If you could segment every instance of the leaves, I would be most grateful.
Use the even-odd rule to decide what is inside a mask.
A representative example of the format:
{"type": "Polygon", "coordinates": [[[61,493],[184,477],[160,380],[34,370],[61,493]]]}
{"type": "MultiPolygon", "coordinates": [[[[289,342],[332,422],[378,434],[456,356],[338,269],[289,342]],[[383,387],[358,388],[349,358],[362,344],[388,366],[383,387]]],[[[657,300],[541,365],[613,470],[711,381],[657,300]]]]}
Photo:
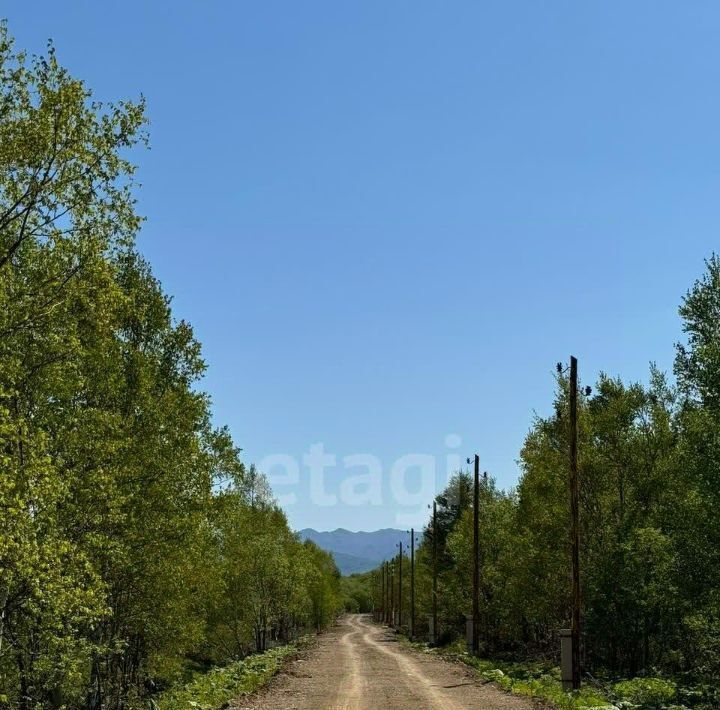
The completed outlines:
{"type": "MultiPolygon", "coordinates": [[[[650,369],[649,384],[630,383],[602,374],[592,388],[579,390],[579,460],[581,491],[581,581],[586,671],[616,676],[646,675],[656,670],[681,678],[683,687],[715,685],[720,674],[720,646],[717,620],[720,616],[720,436],[720,260],[714,255],[707,263],[707,271],[690,290],[680,308],[688,341],[679,347],[676,363],[677,389],[654,366],[650,369]]],[[[480,492],[480,634],[482,653],[518,659],[558,657],[558,630],[569,626],[570,609],[568,383],[560,366],[551,415],[536,418],[520,452],[521,478],[515,491],[498,491],[491,480],[480,492]]],[[[436,500],[438,511],[437,531],[430,520],[416,558],[417,634],[425,633],[432,606],[433,537],[438,545],[438,614],[442,641],[464,638],[465,617],[472,609],[472,500],[469,475],[459,472],[436,500]]],[[[377,607],[383,603],[381,576],[377,570],[364,578],[377,607]]]]}
{"type": "Polygon", "coordinates": [[[328,556],[300,544],[290,532],[284,515],[274,506],[263,473],[243,464],[227,430],[213,430],[209,397],[198,388],[206,365],[190,324],[173,319],[169,297],[133,244],[142,219],[135,213],[134,168],[127,151],[144,142],[144,100],[106,105],[93,101],[90,90],[60,65],[52,46],[46,56],[31,60],[16,51],[4,25],[0,29],[0,499],[0,676],[6,702],[18,707],[121,708],[184,676],[192,664],[241,657],[303,625],[326,625],[338,608],[337,572],[328,556]]]}

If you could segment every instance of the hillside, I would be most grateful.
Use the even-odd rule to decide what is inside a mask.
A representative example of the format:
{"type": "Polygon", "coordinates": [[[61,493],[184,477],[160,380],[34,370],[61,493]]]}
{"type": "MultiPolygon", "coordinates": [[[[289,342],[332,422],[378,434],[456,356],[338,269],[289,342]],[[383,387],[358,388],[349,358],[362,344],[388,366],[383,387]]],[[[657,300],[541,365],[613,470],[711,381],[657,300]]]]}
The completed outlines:
{"type": "MultiPolygon", "coordinates": [[[[318,531],[309,527],[298,532],[302,540],[310,539],[323,549],[329,551],[333,556],[339,569],[344,575],[367,571],[376,567],[384,560],[388,559],[397,554],[397,543],[401,541],[410,548],[410,536],[407,531],[389,528],[369,532],[363,531],[354,532],[341,528],[331,531],[318,531]]],[[[416,545],[419,541],[420,534],[416,533],[416,545]]]]}

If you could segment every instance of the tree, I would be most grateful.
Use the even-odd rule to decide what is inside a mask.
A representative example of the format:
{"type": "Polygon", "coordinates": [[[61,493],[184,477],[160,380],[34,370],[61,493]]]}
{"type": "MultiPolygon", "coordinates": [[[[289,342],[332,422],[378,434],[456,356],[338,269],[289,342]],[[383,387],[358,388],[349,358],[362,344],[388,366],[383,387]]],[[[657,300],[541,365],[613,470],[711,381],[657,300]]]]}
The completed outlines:
{"type": "Polygon", "coordinates": [[[13,47],[4,24],[0,29],[0,464],[0,696],[22,710],[38,707],[121,710],[181,676],[193,660],[204,654],[220,661],[251,650],[246,631],[252,629],[256,649],[291,623],[328,624],[335,611],[336,573],[319,553],[307,552],[290,531],[283,513],[273,504],[265,478],[252,466],[246,471],[227,429],[212,429],[210,399],[198,388],[205,366],[190,324],[174,319],[169,298],[133,243],[141,221],[134,209],[133,168],[124,153],[143,139],[143,101],[104,106],[92,100],[88,89],[59,65],[52,46],[46,56],[30,61],[13,47]],[[320,614],[313,614],[318,584],[323,591],[320,614]],[[228,591],[238,610],[234,618],[224,599],[228,591]]]}

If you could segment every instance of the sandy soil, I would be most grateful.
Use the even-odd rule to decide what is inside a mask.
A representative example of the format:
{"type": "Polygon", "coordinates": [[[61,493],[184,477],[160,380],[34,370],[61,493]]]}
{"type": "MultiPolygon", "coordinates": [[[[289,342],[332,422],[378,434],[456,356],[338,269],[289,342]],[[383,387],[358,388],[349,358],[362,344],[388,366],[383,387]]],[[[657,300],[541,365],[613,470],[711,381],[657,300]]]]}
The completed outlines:
{"type": "Polygon", "coordinates": [[[354,615],[345,618],[338,626],[320,637],[318,643],[302,657],[290,663],[267,688],[252,696],[239,699],[230,705],[231,710],[378,710],[441,709],[445,710],[478,709],[527,710],[533,706],[530,701],[507,694],[480,679],[469,669],[407,648],[398,643],[394,633],[362,616],[354,615]]]}

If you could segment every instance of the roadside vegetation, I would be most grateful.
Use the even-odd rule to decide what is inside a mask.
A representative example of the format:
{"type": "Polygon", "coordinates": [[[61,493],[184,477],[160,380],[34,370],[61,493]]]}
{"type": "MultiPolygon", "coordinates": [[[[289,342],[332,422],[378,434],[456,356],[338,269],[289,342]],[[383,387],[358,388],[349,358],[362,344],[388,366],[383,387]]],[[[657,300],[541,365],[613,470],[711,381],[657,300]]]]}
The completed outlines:
{"type": "Polygon", "coordinates": [[[421,652],[439,656],[447,660],[463,663],[473,668],[482,678],[507,692],[537,700],[542,703],[567,710],[580,710],[588,708],[604,708],[608,710],[615,708],[633,708],[648,710],[683,707],[681,699],[691,700],[696,693],[688,689],[679,689],[673,681],[658,678],[646,677],[616,682],[589,677],[579,692],[567,693],[562,688],[559,667],[550,660],[514,662],[506,660],[476,657],[466,651],[464,640],[443,646],[431,646],[427,643],[405,642],[421,652]]]}
{"type": "Polygon", "coordinates": [[[372,573],[358,573],[341,577],[341,589],[342,593],[344,610],[349,613],[368,613],[373,610],[374,597],[371,587],[372,573]]]}
{"type": "Polygon", "coordinates": [[[134,245],[141,221],[135,210],[133,148],[145,142],[144,102],[95,103],[87,87],[61,67],[51,46],[45,57],[31,59],[15,49],[4,25],[0,32],[0,468],[0,707],[24,710],[47,708],[123,709],[146,706],[146,700],[187,679],[192,670],[226,666],[194,681],[199,684],[221,682],[237,671],[237,684],[254,683],[283,654],[279,650],[253,661],[247,655],[293,638],[304,628],[322,629],[341,607],[339,574],[330,555],[295,538],[260,472],[245,465],[227,429],[213,427],[209,397],[199,388],[205,366],[190,324],[173,317],[169,298],[134,245]]]}
{"type": "MultiPolygon", "coordinates": [[[[266,650],[328,625],[342,608],[361,612],[381,605],[379,572],[342,579],[330,555],[311,543],[300,543],[272,498],[262,473],[244,463],[228,430],[213,425],[210,399],[200,388],[205,365],[191,325],[172,316],[171,301],[134,244],[143,219],[136,213],[132,150],[146,141],[143,101],[99,105],[85,85],[62,68],[51,46],[45,57],[31,59],[16,50],[4,26],[0,30],[0,598],[0,708],[126,709],[140,707],[209,707],[226,693],[244,692],[269,677],[292,648],[266,650]]],[[[567,382],[559,373],[555,401],[535,421],[520,453],[522,477],[515,491],[498,490],[491,476],[481,495],[481,659],[467,660],[500,685],[568,707],[596,700],[631,707],[720,707],[720,260],[714,256],[679,307],[687,339],[677,347],[673,378],[651,367],[647,385],[603,374],[580,402],[582,576],[587,690],[579,698],[557,693],[557,630],[568,625],[567,382]]],[[[417,633],[428,632],[433,542],[437,542],[440,640],[444,647],[460,639],[471,604],[471,480],[461,471],[437,499],[438,523],[427,527],[417,553],[417,633]]],[[[409,584],[404,585],[404,606],[409,609],[409,584]]]]}
{"type": "MultiPolygon", "coordinates": [[[[610,700],[648,707],[682,705],[703,708],[720,706],[720,449],[720,259],[712,255],[703,274],[682,300],[680,311],[686,340],[677,346],[672,379],[651,366],[647,385],[603,374],[582,396],[579,405],[579,435],[581,491],[581,571],[586,680],[596,679],[610,700]]],[[[516,490],[499,490],[491,475],[480,496],[480,656],[516,663],[557,665],[559,650],[558,630],[569,627],[570,591],[567,380],[561,370],[549,414],[537,415],[518,457],[522,474],[516,490]]],[[[464,636],[465,617],[472,609],[472,482],[470,474],[461,470],[437,498],[437,526],[429,521],[417,553],[417,634],[426,635],[431,606],[433,541],[437,542],[439,643],[442,647],[464,636]]],[[[380,569],[364,577],[377,609],[383,604],[380,569]]],[[[524,691],[546,681],[519,679],[524,691]]],[[[409,606],[409,586],[402,589],[406,623],[409,606]]]]}
{"type": "Polygon", "coordinates": [[[253,692],[267,684],[280,670],[285,662],[297,654],[298,650],[309,642],[306,638],[249,657],[244,660],[236,661],[224,666],[217,666],[204,673],[197,673],[191,681],[163,693],[150,701],[150,710],[217,710],[225,705],[231,700],[253,692]]]}

